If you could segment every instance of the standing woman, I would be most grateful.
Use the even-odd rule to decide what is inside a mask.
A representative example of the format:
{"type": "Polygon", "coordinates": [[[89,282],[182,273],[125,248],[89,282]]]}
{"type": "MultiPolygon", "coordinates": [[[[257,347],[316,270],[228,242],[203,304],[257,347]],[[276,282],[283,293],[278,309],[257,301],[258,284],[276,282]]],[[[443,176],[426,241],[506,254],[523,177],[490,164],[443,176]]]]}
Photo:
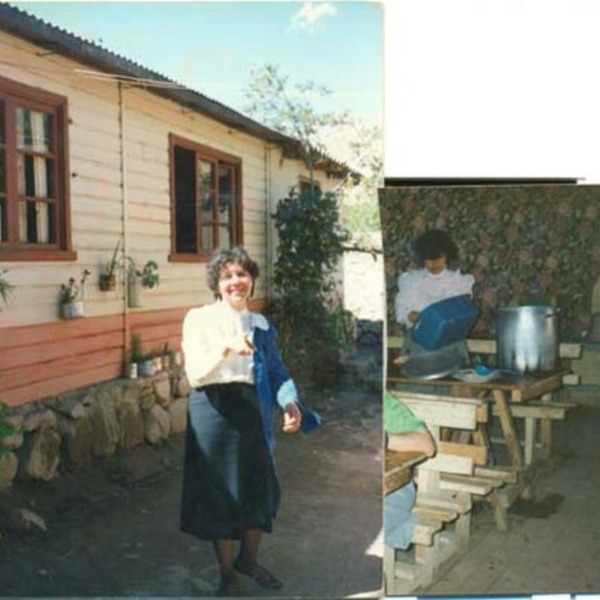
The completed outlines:
{"type": "Polygon", "coordinates": [[[258,562],[258,552],[263,532],[270,532],[279,506],[280,493],[272,456],[274,445],[273,425],[276,408],[284,411],[283,432],[298,432],[302,419],[297,391],[276,347],[276,331],[262,315],[249,311],[248,304],[259,270],[258,265],[242,248],[218,249],[207,267],[209,286],[217,299],[213,304],[190,310],[184,319],[182,348],[185,356],[185,369],[192,388],[189,401],[182,495],[181,530],[213,544],[220,569],[220,581],[217,594],[230,595],[236,592],[238,573],[251,577],[261,586],[272,590],[282,587],[283,583],[258,562]]]}

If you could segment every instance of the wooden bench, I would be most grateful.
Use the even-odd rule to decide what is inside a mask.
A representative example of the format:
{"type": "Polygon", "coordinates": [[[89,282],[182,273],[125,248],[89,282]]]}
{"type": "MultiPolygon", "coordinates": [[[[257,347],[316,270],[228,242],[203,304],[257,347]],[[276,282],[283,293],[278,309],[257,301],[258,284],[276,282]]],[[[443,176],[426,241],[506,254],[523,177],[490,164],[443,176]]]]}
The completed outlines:
{"type": "Polygon", "coordinates": [[[440,440],[440,431],[445,427],[473,430],[488,418],[488,407],[486,402],[479,399],[432,395],[390,390],[408,406],[415,415],[425,422],[437,445],[437,452],[435,457],[419,464],[416,468],[417,493],[413,513],[419,517],[419,522],[414,530],[411,547],[406,551],[393,549],[386,546],[384,554],[384,570],[388,594],[408,594],[432,582],[437,572],[444,567],[448,560],[467,544],[470,534],[470,514],[472,507],[471,493],[444,489],[444,477],[454,476],[473,477],[476,463],[485,463],[485,448],[477,448],[471,444],[450,443],[440,440]]]}

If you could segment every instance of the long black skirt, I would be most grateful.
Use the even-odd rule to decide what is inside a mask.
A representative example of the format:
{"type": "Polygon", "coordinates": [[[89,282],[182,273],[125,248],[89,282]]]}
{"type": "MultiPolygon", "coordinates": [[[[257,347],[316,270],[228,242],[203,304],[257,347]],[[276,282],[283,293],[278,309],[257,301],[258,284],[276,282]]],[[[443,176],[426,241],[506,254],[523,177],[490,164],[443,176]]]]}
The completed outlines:
{"type": "Polygon", "coordinates": [[[241,383],[231,383],[206,386],[191,393],[189,400],[184,465],[181,511],[181,530],[203,540],[240,539],[243,531],[249,529],[259,529],[271,533],[273,520],[278,510],[280,493],[272,458],[265,439],[262,420],[255,386],[241,383]]]}

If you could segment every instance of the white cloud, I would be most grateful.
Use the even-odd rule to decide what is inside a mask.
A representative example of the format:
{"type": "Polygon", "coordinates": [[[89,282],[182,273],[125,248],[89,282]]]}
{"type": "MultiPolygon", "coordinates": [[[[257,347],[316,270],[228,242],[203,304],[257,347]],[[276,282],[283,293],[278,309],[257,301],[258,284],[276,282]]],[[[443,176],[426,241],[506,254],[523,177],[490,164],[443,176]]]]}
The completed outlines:
{"type": "Polygon", "coordinates": [[[292,17],[291,24],[291,29],[296,29],[305,30],[311,33],[314,32],[317,23],[327,16],[331,16],[336,14],[337,10],[333,3],[327,1],[323,2],[311,0],[303,0],[301,9],[292,17]]]}

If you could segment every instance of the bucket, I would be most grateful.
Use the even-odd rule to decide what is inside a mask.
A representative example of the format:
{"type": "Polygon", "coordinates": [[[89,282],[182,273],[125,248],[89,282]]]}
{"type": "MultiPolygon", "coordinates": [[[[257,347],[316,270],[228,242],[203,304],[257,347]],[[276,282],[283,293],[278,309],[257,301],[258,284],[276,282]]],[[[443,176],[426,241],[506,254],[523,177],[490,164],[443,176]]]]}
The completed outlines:
{"type": "Polygon", "coordinates": [[[557,368],[558,360],[558,314],[556,310],[549,307],[539,306],[523,306],[497,309],[496,314],[498,363],[499,368],[517,371],[522,374],[530,372],[540,372],[551,371],[557,368]]]}

